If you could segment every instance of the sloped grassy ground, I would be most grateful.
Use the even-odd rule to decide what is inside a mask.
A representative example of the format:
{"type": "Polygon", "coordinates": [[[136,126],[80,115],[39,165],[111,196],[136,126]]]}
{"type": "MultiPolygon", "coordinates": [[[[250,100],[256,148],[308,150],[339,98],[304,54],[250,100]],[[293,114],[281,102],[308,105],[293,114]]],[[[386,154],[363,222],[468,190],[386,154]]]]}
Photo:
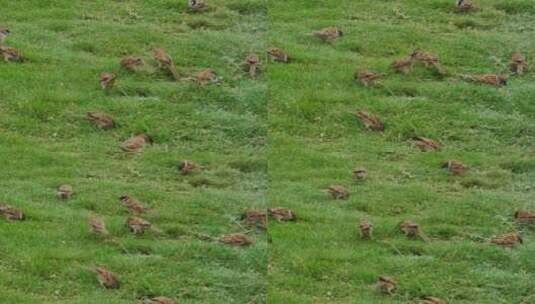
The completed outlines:
{"type": "Polygon", "coordinates": [[[5,1],[0,12],[0,25],[9,27],[13,34],[5,43],[21,50],[28,60],[21,64],[0,64],[0,201],[22,209],[28,217],[24,222],[0,221],[0,303],[136,303],[141,297],[162,295],[178,299],[183,303],[265,303],[267,248],[264,233],[248,232],[257,244],[248,248],[234,248],[193,238],[193,232],[217,237],[222,234],[248,231],[239,224],[239,215],[245,209],[265,206],[267,89],[264,79],[252,80],[238,67],[249,52],[263,53],[267,27],[266,8],[262,1],[213,0],[209,12],[193,15],[186,11],[186,1],[157,0],[101,1],[5,1]],[[172,55],[183,74],[211,67],[223,78],[221,84],[201,88],[190,82],[172,82],[166,74],[153,71],[130,73],[120,70],[119,61],[124,55],[139,55],[152,65],[151,49],[162,46],[172,55]],[[145,217],[164,234],[148,233],[140,237],[133,236],[124,225],[128,214],[117,199],[126,192],[155,209],[145,217]],[[122,141],[139,132],[149,133],[156,143],[140,155],[124,156],[118,148],[122,141]],[[121,289],[114,291],[102,289],[88,268],[103,264],[117,274],[122,284],[121,289]],[[101,214],[119,245],[90,235],[86,221],[91,214],[101,214]],[[85,120],[86,111],[105,111],[115,118],[120,127],[111,131],[99,131],[85,120]],[[112,70],[119,75],[115,88],[107,94],[99,89],[98,74],[112,70]],[[188,177],[180,175],[177,166],[181,159],[191,159],[207,168],[188,177]],[[76,191],[75,197],[66,203],[55,198],[57,185],[70,183],[76,191]]]}
{"type": "Polygon", "coordinates": [[[271,303],[412,303],[423,296],[441,297],[453,303],[535,303],[535,263],[533,257],[535,237],[533,229],[516,226],[513,217],[515,209],[535,209],[535,140],[535,90],[533,70],[523,77],[512,77],[507,88],[497,88],[464,82],[455,77],[440,78],[421,68],[406,76],[392,73],[388,65],[417,48],[436,53],[451,74],[506,73],[509,59],[514,51],[520,51],[533,61],[535,56],[535,7],[531,0],[477,1],[481,10],[467,14],[456,14],[453,0],[418,1],[269,1],[270,44],[286,50],[294,60],[289,64],[274,64],[269,67],[270,114],[269,153],[269,204],[293,207],[299,219],[296,223],[270,223],[270,255],[269,294],[271,303]],[[357,84],[351,76],[358,67],[390,74],[377,87],[367,89],[357,84]],[[385,121],[386,131],[382,134],[369,132],[355,119],[354,112],[363,109],[376,113],[385,121]],[[520,230],[525,243],[511,251],[487,243],[491,236],[520,230]],[[398,224],[407,218],[419,223],[431,242],[408,240],[398,232],[398,224]],[[325,44],[307,35],[311,31],[334,25],[341,27],[346,34],[334,44],[325,44]],[[414,135],[438,139],[445,146],[441,152],[422,153],[408,142],[414,135]],[[390,275],[398,281],[398,290],[394,296],[382,296],[374,288],[378,275],[390,275]],[[471,168],[465,176],[451,177],[440,168],[441,161],[458,158],[471,168]],[[334,201],[321,190],[333,184],[342,184],[351,190],[348,201],[334,201]],[[356,228],[363,217],[375,224],[374,241],[361,241],[356,228]],[[368,168],[370,177],[363,185],[352,182],[352,170],[358,166],[368,168]]]}

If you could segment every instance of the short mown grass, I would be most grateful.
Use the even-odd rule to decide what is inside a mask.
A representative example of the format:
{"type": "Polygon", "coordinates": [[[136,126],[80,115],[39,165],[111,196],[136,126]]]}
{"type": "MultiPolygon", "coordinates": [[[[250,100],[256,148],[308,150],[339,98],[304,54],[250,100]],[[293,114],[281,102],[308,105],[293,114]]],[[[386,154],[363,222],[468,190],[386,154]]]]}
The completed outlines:
{"type": "Polygon", "coordinates": [[[51,1],[14,1],[3,3],[0,12],[0,24],[11,29],[12,35],[5,43],[21,50],[27,60],[23,64],[0,62],[0,201],[21,209],[28,215],[25,222],[0,221],[0,303],[137,303],[142,298],[161,295],[177,299],[181,303],[265,303],[267,248],[264,233],[243,227],[238,218],[245,209],[265,207],[267,88],[262,77],[252,81],[239,67],[249,52],[262,53],[265,47],[267,25],[266,8],[262,1],[213,0],[209,11],[197,14],[187,11],[187,2],[171,0],[87,1],[51,1]],[[126,55],[142,56],[153,67],[152,50],[162,46],[172,55],[179,70],[185,74],[212,67],[221,78],[220,84],[202,87],[190,82],[173,82],[166,74],[154,71],[131,73],[120,69],[119,61],[126,55]],[[132,235],[124,225],[128,213],[117,199],[127,192],[154,209],[146,216],[163,234],[149,233],[139,237],[132,235]],[[248,233],[257,243],[249,248],[235,248],[193,237],[199,233],[214,237],[235,232],[248,233]],[[156,142],[139,155],[126,156],[118,149],[121,142],[140,131],[150,134],[156,142]],[[122,284],[118,291],[101,288],[89,268],[102,264],[117,274],[122,284]],[[84,117],[87,111],[104,111],[113,116],[119,125],[115,130],[101,131],[90,125],[84,117]],[[110,242],[90,234],[86,220],[94,213],[102,216],[116,241],[110,242]],[[119,75],[114,89],[108,92],[100,90],[98,74],[113,71],[119,75]],[[187,177],[180,174],[177,164],[184,159],[193,160],[206,168],[187,177]],[[70,201],[59,201],[55,196],[56,188],[63,183],[72,184],[76,194],[70,201]]]}
{"type": "Polygon", "coordinates": [[[425,296],[435,296],[453,303],[534,303],[535,264],[532,257],[535,247],[533,229],[517,226],[513,218],[516,209],[535,209],[533,153],[535,148],[534,70],[521,77],[511,77],[507,88],[496,88],[462,81],[457,75],[507,72],[507,64],[513,52],[521,51],[532,61],[535,55],[533,2],[529,1],[477,1],[479,10],[462,15],[455,11],[455,1],[445,0],[421,1],[348,1],[269,1],[270,44],[285,49],[294,60],[288,64],[272,64],[269,68],[269,205],[293,207],[299,219],[296,223],[270,223],[269,299],[272,303],[413,303],[425,296]],[[436,53],[452,76],[440,77],[420,67],[407,76],[393,73],[389,66],[393,61],[406,56],[416,48],[436,53]],[[384,134],[366,131],[353,114],[358,110],[367,110],[380,116],[387,126],[384,134]],[[358,67],[389,74],[376,87],[364,88],[351,77],[358,67]],[[525,243],[511,251],[488,243],[492,236],[514,231],[521,232],[525,243]],[[339,26],[346,34],[334,44],[326,44],[306,34],[327,26],[339,26]],[[398,223],[408,219],[418,222],[430,241],[409,240],[398,231],[398,223]],[[422,153],[409,143],[415,135],[439,140],[445,147],[439,152],[422,153]],[[374,287],[379,275],[390,275],[398,281],[398,291],[392,296],[381,295],[374,287]],[[471,168],[464,176],[451,176],[441,169],[441,163],[449,159],[459,159],[471,168]],[[335,201],[322,190],[333,184],[345,185],[352,193],[348,201],[335,201]],[[362,241],[357,228],[361,219],[369,219],[376,227],[373,241],[362,241]],[[368,181],[358,184],[351,179],[354,167],[366,167],[369,172],[368,181]]]}

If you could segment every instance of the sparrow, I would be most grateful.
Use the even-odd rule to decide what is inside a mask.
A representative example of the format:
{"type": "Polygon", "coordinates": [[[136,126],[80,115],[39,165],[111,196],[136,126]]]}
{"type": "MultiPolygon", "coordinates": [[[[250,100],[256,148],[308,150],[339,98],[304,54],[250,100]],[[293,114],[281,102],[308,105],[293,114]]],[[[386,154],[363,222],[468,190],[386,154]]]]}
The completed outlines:
{"type": "Polygon", "coordinates": [[[249,74],[252,78],[256,77],[257,73],[259,72],[260,60],[257,54],[249,54],[246,58],[244,63],[244,67],[249,74]]]}
{"type": "Polygon", "coordinates": [[[434,297],[425,297],[418,303],[423,304],[446,304],[448,303],[444,300],[434,297]]]}
{"type": "Polygon", "coordinates": [[[191,77],[188,79],[193,80],[199,84],[200,86],[204,86],[211,83],[215,83],[218,81],[218,77],[212,69],[205,69],[195,74],[191,77]]]}
{"type": "Polygon", "coordinates": [[[457,5],[458,10],[462,12],[465,12],[473,9],[474,7],[474,6],[471,0],[458,0],[457,5]]]}
{"type": "Polygon", "coordinates": [[[510,248],[523,243],[523,240],[519,233],[509,233],[499,236],[497,236],[491,239],[491,243],[501,246],[510,248]]]}
{"type": "Polygon", "coordinates": [[[147,299],[143,300],[143,304],[175,304],[177,303],[173,300],[169,298],[165,297],[154,297],[156,298],[147,299]]]}
{"type": "Polygon", "coordinates": [[[0,27],[0,44],[2,44],[5,40],[11,33],[9,29],[4,27],[0,27]]]}
{"type": "Polygon", "coordinates": [[[275,207],[277,208],[269,208],[268,210],[268,214],[273,218],[279,222],[288,221],[293,221],[297,218],[296,217],[294,213],[291,209],[279,207],[275,207]]]}
{"type": "Polygon", "coordinates": [[[410,56],[411,60],[423,63],[425,67],[429,68],[431,67],[435,69],[440,75],[446,75],[447,73],[440,63],[437,55],[430,53],[418,50],[415,50],[410,56]]]}
{"type": "Polygon", "coordinates": [[[468,169],[468,167],[459,161],[455,160],[449,160],[445,162],[444,162],[442,166],[442,168],[443,168],[450,172],[451,174],[458,175],[465,173],[468,169]]]}
{"type": "Polygon", "coordinates": [[[182,160],[179,165],[179,169],[183,175],[187,175],[191,173],[196,169],[198,168],[198,166],[195,162],[188,160],[182,160]]]}
{"type": "Polygon", "coordinates": [[[366,220],[362,220],[359,225],[360,233],[362,239],[372,239],[373,227],[373,226],[370,222],[366,220]]]}
{"type": "Polygon", "coordinates": [[[108,289],[117,289],[121,286],[118,280],[116,275],[104,267],[96,267],[95,270],[99,283],[104,287],[108,289]]]}
{"type": "Polygon", "coordinates": [[[349,192],[342,186],[337,185],[333,185],[328,187],[327,192],[331,194],[334,199],[339,199],[344,200],[348,199],[349,195],[349,192]]]}
{"type": "Polygon", "coordinates": [[[127,140],[121,145],[121,149],[125,152],[133,153],[137,153],[142,152],[146,144],[152,144],[152,140],[148,135],[144,134],[140,134],[140,135],[135,136],[127,140]]]}
{"type": "Polygon", "coordinates": [[[139,214],[145,213],[145,212],[149,210],[150,209],[146,207],[142,204],[137,199],[132,197],[128,195],[124,195],[119,198],[122,204],[129,209],[132,213],[139,214]]]}
{"type": "Polygon", "coordinates": [[[439,59],[437,55],[423,51],[419,50],[415,50],[411,53],[410,57],[413,61],[417,61],[421,62],[426,66],[430,66],[439,63],[439,59]]]}
{"type": "Polygon", "coordinates": [[[368,175],[368,173],[366,169],[364,168],[357,168],[353,170],[353,178],[358,181],[362,181],[366,179],[368,175]]]}
{"type": "Polygon", "coordinates": [[[129,217],[127,220],[126,224],[134,234],[138,235],[142,235],[147,230],[151,228],[151,223],[146,220],[143,219],[138,217],[129,217]]]}
{"type": "Polygon", "coordinates": [[[173,60],[169,54],[167,54],[165,50],[161,48],[157,48],[153,50],[153,54],[154,58],[158,64],[158,66],[161,70],[163,66],[164,67],[172,74],[175,79],[176,80],[180,80],[180,75],[176,69],[175,65],[173,60]]]}
{"type": "Polygon", "coordinates": [[[195,12],[201,11],[205,9],[206,9],[206,4],[204,0],[188,0],[188,5],[189,9],[195,12]]]}
{"type": "Polygon", "coordinates": [[[4,204],[0,204],[0,214],[5,218],[8,220],[12,220],[21,221],[25,219],[25,216],[23,212],[11,206],[4,204]]]}
{"type": "Polygon", "coordinates": [[[100,74],[100,82],[101,88],[104,90],[112,89],[115,83],[116,77],[117,76],[113,73],[104,72],[100,74]]]}
{"type": "Polygon", "coordinates": [[[67,199],[71,198],[74,193],[73,190],[72,186],[67,184],[63,184],[58,187],[57,193],[57,197],[61,199],[67,199]]]}
{"type": "Polygon", "coordinates": [[[106,228],[106,226],[102,218],[95,216],[94,216],[90,218],[89,221],[90,232],[93,233],[101,235],[108,235],[109,233],[106,228]]]}
{"type": "Polygon", "coordinates": [[[440,150],[441,148],[441,144],[431,139],[423,137],[415,137],[414,139],[414,143],[421,151],[426,152],[440,150]]]}
{"type": "Polygon", "coordinates": [[[413,65],[413,61],[412,57],[407,57],[409,58],[400,59],[393,62],[392,67],[396,72],[404,74],[407,74],[411,72],[413,65]]]}
{"type": "Polygon", "coordinates": [[[510,68],[512,72],[518,75],[522,75],[524,72],[524,70],[528,68],[525,57],[521,53],[515,52],[512,56],[510,63],[510,68]]]}
{"type": "Polygon", "coordinates": [[[380,292],[391,295],[392,294],[393,294],[397,286],[397,285],[396,281],[392,278],[387,276],[380,276],[377,283],[377,287],[380,292]]]}
{"type": "Polygon", "coordinates": [[[339,28],[335,27],[328,27],[322,29],[318,31],[313,32],[312,35],[320,39],[325,42],[333,42],[343,35],[343,33],[339,28]]]}
{"type": "Polygon", "coordinates": [[[268,56],[272,59],[271,60],[278,62],[288,63],[290,59],[289,57],[282,49],[278,48],[269,48],[267,51],[268,56]]]}
{"type": "Polygon", "coordinates": [[[403,222],[399,225],[400,229],[407,237],[411,238],[415,238],[421,235],[420,230],[420,228],[418,224],[408,220],[403,222]]]}
{"type": "Polygon", "coordinates": [[[104,130],[110,129],[115,127],[115,123],[112,117],[109,115],[103,112],[87,112],[86,116],[90,123],[104,130]]]}
{"type": "Polygon", "coordinates": [[[231,234],[220,236],[219,241],[225,244],[235,246],[245,246],[254,245],[254,240],[250,239],[245,235],[240,233],[234,233],[236,234],[231,234]]]}
{"type": "Polygon", "coordinates": [[[517,221],[525,223],[535,223],[535,211],[516,211],[514,216],[517,221]]]}
{"type": "Polygon", "coordinates": [[[355,79],[359,81],[360,83],[366,87],[373,85],[376,81],[378,79],[384,76],[384,74],[380,73],[378,73],[366,70],[357,70],[354,75],[355,79]]]}
{"type": "Polygon", "coordinates": [[[16,49],[15,48],[6,46],[0,45],[0,53],[4,59],[5,62],[20,62],[24,61],[24,58],[20,52],[16,49]]]}
{"type": "Polygon", "coordinates": [[[130,71],[135,71],[139,68],[143,66],[145,64],[142,58],[130,56],[127,56],[122,59],[120,63],[123,68],[130,71]]]}
{"type": "Polygon", "coordinates": [[[485,74],[481,75],[475,76],[475,79],[480,83],[498,87],[501,86],[506,86],[507,84],[507,78],[504,76],[493,74],[485,74]]]}
{"type": "Polygon", "coordinates": [[[267,214],[265,210],[247,210],[242,214],[242,218],[248,226],[254,226],[259,227],[263,229],[267,228],[267,214]]]}
{"type": "Polygon", "coordinates": [[[381,132],[385,130],[385,124],[380,121],[378,117],[372,114],[365,111],[358,111],[356,114],[357,118],[359,118],[362,124],[368,129],[374,131],[381,132]]]}

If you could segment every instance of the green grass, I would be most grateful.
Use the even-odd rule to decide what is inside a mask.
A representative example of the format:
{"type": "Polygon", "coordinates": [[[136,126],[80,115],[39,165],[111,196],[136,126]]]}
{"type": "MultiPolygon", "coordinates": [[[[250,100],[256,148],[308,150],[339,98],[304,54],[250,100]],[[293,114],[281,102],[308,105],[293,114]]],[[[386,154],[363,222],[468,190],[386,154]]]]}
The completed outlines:
{"type": "Polygon", "coordinates": [[[535,237],[533,230],[515,225],[512,215],[517,208],[533,209],[535,171],[532,160],[535,134],[534,77],[532,72],[520,77],[513,77],[505,89],[464,82],[455,77],[440,78],[420,67],[407,76],[392,73],[388,65],[418,48],[436,53],[451,74],[505,73],[511,53],[521,51],[531,59],[535,58],[533,2],[529,1],[478,1],[479,11],[467,14],[456,14],[453,0],[418,1],[347,1],[269,1],[270,44],[287,50],[294,61],[289,64],[274,64],[269,67],[269,199],[270,204],[292,207],[300,220],[295,223],[271,223],[269,298],[272,303],[412,303],[424,296],[442,297],[452,303],[534,303],[535,264],[532,257],[535,237]],[[353,115],[361,108],[378,114],[387,125],[383,134],[366,131],[353,115]],[[513,250],[498,248],[486,242],[491,236],[519,230],[526,243],[513,250]],[[358,67],[390,74],[377,87],[365,88],[354,81],[352,75],[358,67]],[[399,233],[396,225],[407,218],[418,222],[431,242],[409,240],[399,233]],[[423,154],[409,144],[413,135],[437,139],[445,145],[442,151],[423,154]],[[334,44],[326,44],[306,34],[335,24],[346,34],[334,44]],[[398,281],[398,290],[394,296],[382,296],[374,289],[378,275],[390,275],[398,281]],[[465,176],[453,177],[440,169],[441,161],[457,158],[470,166],[470,171],[465,176]],[[342,184],[351,190],[348,201],[334,201],[321,190],[333,184],[342,184]],[[375,225],[375,238],[371,241],[360,241],[357,224],[364,217],[375,225]],[[363,185],[352,182],[352,170],[356,167],[367,167],[370,177],[363,185]]]}
{"type": "Polygon", "coordinates": [[[235,248],[190,237],[194,232],[213,236],[246,231],[237,221],[244,209],[265,207],[266,175],[265,139],[267,132],[267,86],[263,79],[251,80],[238,66],[250,51],[262,53],[265,48],[267,24],[266,6],[260,1],[211,0],[211,10],[202,14],[187,13],[185,1],[157,0],[105,1],[26,1],[4,2],[0,11],[0,25],[9,27],[13,34],[5,43],[21,50],[27,59],[23,64],[0,64],[0,201],[20,208],[28,215],[25,222],[0,221],[0,303],[135,303],[143,297],[163,295],[188,303],[265,303],[267,250],[266,236],[260,232],[249,232],[256,244],[248,248],[235,248]],[[210,67],[223,77],[220,85],[201,87],[189,82],[173,82],[164,73],[152,72],[129,73],[120,69],[119,62],[124,55],[142,56],[150,65],[153,47],[163,47],[172,55],[183,74],[210,67]],[[140,237],[133,236],[124,225],[128,214],[117,199],[127,192],[155,209],[145,217],[164,234],[149,233],[140,237]],[[119,149],[120,142],[139,132],[147,132],[156,143],[137,156],[124,156],[119,149]],[[88,268],[103,264],[117,274],[122,284],[121,290],[113,291],[102,289],[88,268]],[[93,214],[101,214],[118,244],[107,242],[88,233],[87,218],[93,214]],[[85,120],[86,111],[105,111],[115,118],[120,127],[111,131],[97,130],[85,120]],[[119,73],[116,85],[108,94],[99,89],[98,75],[106,70],[119,73]],[[183,177],[177,167],[182,159],[194,160],[208,169],[183,177]],[[63,202],[55,198],[56,187],[63,183],[70,183],[77,193],[71,201],[63,202]]]}

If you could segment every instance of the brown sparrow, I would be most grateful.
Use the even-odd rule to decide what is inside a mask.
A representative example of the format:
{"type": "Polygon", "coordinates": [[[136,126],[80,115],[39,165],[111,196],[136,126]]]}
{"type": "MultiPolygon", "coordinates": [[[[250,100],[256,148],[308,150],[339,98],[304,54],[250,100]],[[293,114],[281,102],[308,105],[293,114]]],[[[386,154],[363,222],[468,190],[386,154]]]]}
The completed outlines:
{"type": "Polygon", "coordinates": [[[396,72],[404,74],[408,74],[412,69],[413,64],[413,60],[412,57],[407,57],[409,58],[400,59],[393,62],[392,67],[396,72]]]}
{"type": "Polygon", "coordinates": [[[204,86],[211,83],[215,83],[218,81],[218,77],[212,69],[205,69],[195,74],[191,77],[189,79],[193,80],[199,84],[200,86],[204,86]]]}
{"type": "Polygon", "coordinates": [[[522,75],[527,67],[527,65],[525,57],[521,53],[515,52],[512,56],[510,63],[510,67],[512,72],[518,75],[522,75]]]}
{"type": "Polygon", "coordinates": [[[0,44],[2,44],[5,40],[11,33],[9,29],[4,27],[0,27],[0,44]]]}
{"type": "Polygon", "coordinates": [[[376,80],[384,76],[384,74],[380,73],[378,73],[366,70],[357,70],[354,75],[355,79],[357,79],[360,83],[366,87],[375,84],[376,80]]]}
{"type": "Polygon", "coordinates": [[[4,59],[5,62],[20,62],[24,61],[24,58],[18,50],[12,47],[4,46],[5,45],[0,45],[0,53],[4,59]]]}
{"type": "Polygon", "coordinates": [[[408,220],[403,222],[399,225],[400,229],[407,237],[411,238],[415,238],[421,235],[420,228],[418,224],[408,220]]]}
{"type": "Polygon", "coordinates": [[[73,190],[72,186],[67,184],[62,184],[64,185],[60,185],[57,191],[57,197],[61,199],[67,199],[71,198],[74,193],[73,190]]]}
{"type": "Polygon", "coordinates": [[[138,217],[129,217],[126,223],[127,225],[134,234],[139,235],[144,234],[145,231],[151,228],[151,223],[146,220],[143,219],[138,217]]]}
{"type": "Polygon", "coordinates": [[[415,61],[423,63],[425,67],[430,68],[430,67],[435,69],[440,75],[446,75],[447,71],[443,68],[439,61],[439,59],[437,55],[430,53],[418,50],[415,50],[410,56],[413,62],[414,61],[415,61]]]}
{"type": "Polygon", "coordinates": [[[130,71],[136,71],[136,70],[144,65],[144,62],[142,58],[130,56],[127,56],[122,59],[120,63],[123,68],[130,71]]]}
{"type": "Polygon", "coordinates": [[[121,286],[118,280],[116,275],[104,267],[96,267],[95,270],[99,283],[104,287],[108,289],[117,289],[121,286]]]}
{"type": "Polygon", "coordinates": [[[137,199],[132,197],[128,195],[124,195],[119,198],[122,204],[126,207],[132,212],[136,214],[140,214],[144,213],[150,209],[146,207],[142,204],[137,199]]]}
{"type": "Polygon", "coordinates": [[[165,297],[154,297],[156,298],[147,299],[143,300],[143,304],[175,304],[177,303],[173,300],[169,298],[165,297]]]}
{"type": "Polygon", "coordinates": [[[535,211],[516,211],[514,217],[515,215],[515,219],[519,222],[526,223],[535,223],[535,211]]]}
{"type": "Polygon", "coordinates": [[[415,137],[414,139],[414,143],[421,151],[426,152],[440,150],[441,148],[441,144],[431,139],[423,137],[415,137]]]}
{"type": "Polygon", "coordinates": [[[468,169],[468,167],[462,163],[456,160],[449,160],[445,162],[444,162],[442,166],[442,168],[446,169],[446,170],[455,175],[459,175],[465,173],[468,169]]]}
{"type": "Polygon", "coordinates": [[[204,0],[188,0],[188,6],[191,11],[198,12],[203,10],[206,9],[206,4],[204,0]]]}
{"type": "Polygon", "coordinates": [[[444,300],[434,297],[425,297],[418,303],[423,304],[446,304],[448,303],[444,300]]]}
{"type": "Polygon", "coordinates": [[[255,54],[251,54],[246,57],[244,64],[244,67],[249,74],[252,78],[256,77],[257,74],[259,70],[260,62],[259,56],[255,54]]]}
{"type": "Polygon", "coordinates": [[[107,90],[113,88],[116,79],[116,75],[113,73],[112,73],[105,72],[100,74],[100,83],[101,87],[103,90],[107,90]]]}
{"type": "Polygon", "coordinates": [[[113,128],[115,127],[115,123],[112,117],[109,115],[105,113],[101,112],[87,112],[86,116],[89,121],[94,125],[104,130],[113,128]]]}
{"type": "Polygon", "coordinates": [[[471,10],[474,9],[474,5],[471,0],[458,0],[457,5],[458,10],[461,12],[466,12],[471,10]]]}
{"type": "Polygon", "coordinates": [[[523,240],[519,233],[509,233],[499,236],[497,236],[491,239],[491,242],[494,244],[505,247],[509,247],[510,248],[523,243],[523,240]]]}
{"type": "Polygon", "coordinates": [[[25,219],[25,216],[23,212],[11,206],[4,204],[0,204],[0,214],[6,218],[8,220],[12,220],[21,221],[25,219]]]}
{"type": "Polygon", "coordinates": [[[267,52],[267,53],[271,60],[278,62],[281,62],[285,63],[289,62],[290,58],[289,57],[282,49],[278,48],[269,48],[267,52]]]}
{"type": "Polygon", "coordinates": [[[259,227],[263,229],[267,228],[267,214],[265,210],[246,210],[243,215],[242,213],[242,218],[248,226],[255,226],[259,227]]]}
{"type": "Polygon", "coordinates": [[[287,208],[277,207],[275,208],[269,208],[268,211],[269,215],[273,218],[279,222],[286,221],[292,221],[296,219],[296,217],[293,211],[287,208]]]}
{"type": "Polygon", "coordinates": [[[325,42],[333,42],[343,35],[343,33],[339,28],[335,27],[329,27],[313,32],[312,35],[324,41],[325,42]]]}
{"type": "Polygon", "coordinates": [[[109,233],[106,228],[106,226],[102,218],[95,216],[94,216],[90,218],[89,221],[90,232],[93,233],[101,235],[108,235],[109,233]]]}
{"type": "Polygon", "coordinates": [[[165,67],[172,74],[175,79],[176,80],[180,80],[180,75],[176,69],[175,65],[173,60],[169,54],[167,54],[165,50],[161,48],[157,48],[153,50],[153,54],[154,58],[158,64],[159,69],[160,68],[165,67]]]}
{"type": "Polygon", "coordinates": [[[483,84],[485,84],[493,86],[503,86],[507,85],[507,78],[504,76],[493,74],[485,74],[481,75],[477,75],[475,79],[479,82],[483,84]]]}
{"type": "Polygon", "coordinates": [[[362,124],[368,129],[374,131],[381,132],[385,130],[385,124],[380,121],[378,117],[368,112],[364,111],[358,111],[356,114],[357,118],[359,118],[362,124]]]}
{"type": "Polygon", "coordinates": [[[135,136],[127,140],[121,145],[121,149],[125,152],[133,153],[137,153],[142,152],[146,144],[152,144],[152,140],[148,135],[144,134],[140,134],[140,135],[135,136]]]}
{"type": "Polygon", "coordinates": [[[377,283],[377,287],[380,292],[391,295],[392,294],[393,294],[397,286],[397,285],[396,281],[392,278],[387,276],[380,276],[377,283]]]}
{"type": "Polygon", "coordinates": [[[372,239],[373,230],[373,226],[370,222],[366,220],[362,220],[359,225],[360,233],[362,239],[372,239]]]}
{"type": "Polygon", "coordinates": [[[225,244],[233,246],[246,246],[253,245],[254,241],[246,236],[246,235],[239,233],[234,234],[224,235],[219,238],[219,241],[225,244]]]}
{"type": "Polygon", "coordinates": [[[364,168],[357,168],[353,170],[353,178],[358,181],[362,181],[366,179],[368,175],[368,173],[366,169],[364,168]]]}
{"type": "Polygon", "coordinates": [[[195,162],[188,160],[182,160],[179,165],[179,169],[183,175],[187,175],[191,173],[198,168],[198,166],[195,162]]]}
{"type": "Polygon", "coordinates": [[[327,192],[331,194],[334,199],[339,199],[344,200],[348,199],[349,195],[349,192],[342,186],[337,185],[333,185],[328,187],[327,192]]]}

